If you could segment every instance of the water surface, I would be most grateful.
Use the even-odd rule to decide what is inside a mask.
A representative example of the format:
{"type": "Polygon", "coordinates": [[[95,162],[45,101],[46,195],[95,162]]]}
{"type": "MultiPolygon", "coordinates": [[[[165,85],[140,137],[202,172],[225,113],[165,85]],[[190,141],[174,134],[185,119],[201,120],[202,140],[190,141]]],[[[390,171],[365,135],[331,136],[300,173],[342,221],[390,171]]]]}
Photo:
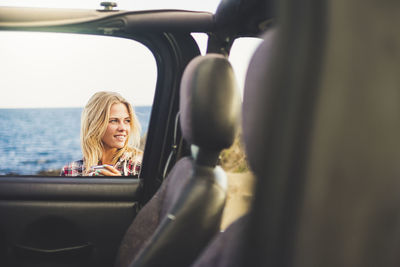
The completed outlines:
{"type": "MultiPolygon", "coordinates": [[[[0,109],[0,175],[9,174],[29,175],[44,171],[61,168],[68,162],[82,158],[79,135],[80,131],[80,124],[81,108],[41,108],[39,109],[0,109]]],[[[150,117],[151,107],[146,106],[144,107],[136,107],[135,109],[142,127],[142,134],[147,132],[148,123],[150,117]]]]}

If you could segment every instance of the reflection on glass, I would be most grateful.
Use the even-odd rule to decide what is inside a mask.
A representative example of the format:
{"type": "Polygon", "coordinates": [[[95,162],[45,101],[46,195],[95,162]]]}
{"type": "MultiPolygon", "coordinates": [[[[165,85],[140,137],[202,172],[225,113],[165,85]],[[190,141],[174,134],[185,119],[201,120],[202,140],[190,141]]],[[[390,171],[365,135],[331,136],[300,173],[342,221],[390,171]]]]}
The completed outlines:
{"type": "Polygon", "coordinates": [[[118,92],[126,98],[128,102],[135,104],[135,111],[142,128],[142,135],[146,134],[149,121],[157,74],[156,64],[153,55],[146,47],[135,41],[119,38],[67,34],[45,33],[0,32],[0,70],[2,77],[0,84],[0,175],[59,175],[61,169],[66,163],[82,158],[80,142],[80,122],[82,110],[88,99],[96,92],[105,90],[118,92]]]}

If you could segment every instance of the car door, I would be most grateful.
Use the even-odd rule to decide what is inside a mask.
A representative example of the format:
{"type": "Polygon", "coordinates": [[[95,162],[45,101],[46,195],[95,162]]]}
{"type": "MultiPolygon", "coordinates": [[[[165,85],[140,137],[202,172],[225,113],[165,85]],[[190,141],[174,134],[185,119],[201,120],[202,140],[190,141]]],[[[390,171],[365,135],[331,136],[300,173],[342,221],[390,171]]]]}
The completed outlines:
{"type": "MultiPolygon", "coordinates": [[[[141,172],[138,179],[126,178],[74,178],[46,177],[39,173],[26,175],[4,174],[0,176],[0,266],[112,266],[121,240],[125,231],[142,205],[152,196],[162,182],[164,171],[168,169],[167,161],[172,162],[186,152],[179,135],[174,137],[175,120],[178,108],[178,93],[180,78],[184,68],[191,58],[199,54],[199,50],[190,33],[194,31],[203,32],[213,31],[213,14],[202,12],[171,11],[144,11],[129,12],[109,10],[76,10],[11,8],[1,7],[0,12],[0,32],[12,31],[16,33],[29,32],[73,33],[79,36],[96,35],[129,39],[137,41],[147,47],[153,55],[157,65],[157,79],[148,128],[141,172]]],[[[99,53],[99,56],[112,57],[99,53]]]]}

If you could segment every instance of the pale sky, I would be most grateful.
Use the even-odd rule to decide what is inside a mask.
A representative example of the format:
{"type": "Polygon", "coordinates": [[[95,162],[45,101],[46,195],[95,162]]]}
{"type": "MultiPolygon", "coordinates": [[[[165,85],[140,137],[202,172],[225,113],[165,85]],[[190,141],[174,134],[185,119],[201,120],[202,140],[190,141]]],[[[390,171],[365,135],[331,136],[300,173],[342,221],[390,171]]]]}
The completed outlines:
{"type": "MultiPolygon", "coordinates": [[[[151,105],[154,93],[157,75],[156,63],[152,54],[146,47],[137,42],[128,39],[97,36],[45,33],[0,32],[0,108],[43,107],[82,107],[94,92],[102,90],[117,91],[129,100],[134,106],[151,105]]],[[[198,1],[180,0],[166,1],[156,0],[130,1],[117,1],[119,9],[140,9],[171,8],[208,11],[214,13],[219,1],[213,0],[198,1]]],[[[253,40],[240,40],[235,42],[230,59],[235,70],[241,88],[244,83],[244,78],[250,56],[260,40],[252,38],[253,40]]],[[[58,1],[8,1],[0,0],[0,6],[29,6],[52,7],[81,8],[98,8],[101,1],[84,1],[80,0],[58,1]]],[[[204,54],[207,39],[205,34],[193,34],[204,54]]]]}

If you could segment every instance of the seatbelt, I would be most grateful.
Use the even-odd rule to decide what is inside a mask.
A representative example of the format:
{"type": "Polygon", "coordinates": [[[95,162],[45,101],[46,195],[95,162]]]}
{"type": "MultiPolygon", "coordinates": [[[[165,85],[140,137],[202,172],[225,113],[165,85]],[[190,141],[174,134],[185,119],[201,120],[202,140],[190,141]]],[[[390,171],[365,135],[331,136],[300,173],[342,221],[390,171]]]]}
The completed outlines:
{"type": "Polygon", "coordinates": [[[171,163],[173,156],[175,156],[178,147],[177,142],[177,136],[179,124],[180,112],[178,111],[176,115],[174,127],[173,142],[172,144],[171,151],[165,165],[163,173],[163,180],[165,179],[171,163]]]}

